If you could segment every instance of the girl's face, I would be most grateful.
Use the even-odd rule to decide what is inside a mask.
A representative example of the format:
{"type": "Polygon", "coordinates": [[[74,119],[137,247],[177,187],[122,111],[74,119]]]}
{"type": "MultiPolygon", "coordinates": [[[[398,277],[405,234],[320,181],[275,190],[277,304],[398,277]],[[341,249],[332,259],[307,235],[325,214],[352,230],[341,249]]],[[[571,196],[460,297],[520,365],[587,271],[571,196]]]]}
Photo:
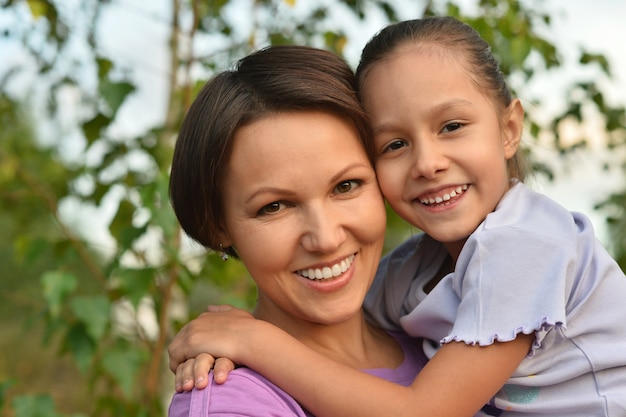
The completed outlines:
{"type": "Polygon", "coordinates": [[[344,321],[360,311],[362,303],[376,271],[383,245],[386,219],[384,205],[373,170],[355,130],[352,125],[335,116],[320,112],[276,113],[237,130],[234,140],[234,147],[224,186],[224,197],[227,231],[222,245],[233,245],[258,286],[257,317],[273,322],[288,331],[301,331],[310,323],[332,324],[344,321]]]}
{"type": "Polygon", "coordinates": [[[523,109],[517,99],[508,108],[497,111],[494,103],[475,87],[459,57],[438,46],[403,46],[389,58],[371,68],[363,86],[362,95],[365,107],[373,122],[377,155],[376,171],[383,194],[395,211],[404,219],[446,245],[451,254],[456,258],[466,239],[496,206],[509,187],[506,162],[516,153],[523,123],[523,109]]]}

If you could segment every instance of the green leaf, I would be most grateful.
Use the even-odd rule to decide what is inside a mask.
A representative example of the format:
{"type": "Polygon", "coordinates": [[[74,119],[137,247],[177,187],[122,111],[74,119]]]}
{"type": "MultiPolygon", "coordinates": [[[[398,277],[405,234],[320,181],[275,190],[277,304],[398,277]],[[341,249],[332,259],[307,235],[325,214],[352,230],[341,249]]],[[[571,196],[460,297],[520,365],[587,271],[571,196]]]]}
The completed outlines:
{"type": "Polygon", "coordinates": [[[54,411],[55,406],[53,399],[47,394],[39,394],[37,395],[21,395],[14,398],[12,402],[13,408],[15,413],[15,417],[56,417],[60,415],[54,411]]]}
{"type": "Polygon", "coordinates": [[[47,302],[50,313],[53,317],[57,317],[60,313],[63,303],[69,294],[73,292],[76,288],[79,280],[72,274],[66,272],[56,271],[49,271],[44,273],[41,279],[43,290],[43,295],[47,302]]]}
{"type": "Polygon", "coordinates": [[[102,360],[102,364],[105,371],[112,376],[115,381],[120,387],[126,396],[130,398],[134,387],[136,377],[144,362],[145,357],[140,351],[128,348],[115,347],[104,352],[102,360]]]}
{"type": "Polygon", "coordinates": [[[63,352],[69,352],[73,355],[78,367],[82,372],[86,372],[89,367],[95,351],[95,344],[92,338],[87,333],[85,325],[81,323],[77,323],[72,326],[66,335],[62,349],[63,352]]]}
{"type": "Polygon", "coordinates": [[[145,234],[148,228],[149,224],[148,223],[140,227],[135,227],[129,224],[125,227],[119,229],[117,237],[120,244],[120,250],[125,250],[130,248],[136,240],[145,234]]]}
{"type": "Polygon", "coordinates": [[[70,303],[74,315],[86,326],[87,332],[95,342],[98,342],[103,336],[110,321],[110,314],[111,306],[109,300],[104,296],[100,295],[98,296],[84,296],[74,297],[70,303]]]}
{"type": "Polygon", "coordinates": [[[101,131],[111,123],[111,118],[102,114],[103,113],[98,113],[95,117],[86,122],[82,126],[83,132],[89,144],[91,144],[97,140],[100,137],[101,131]]]}
{"type": "Polygon", "coordinates": [[[140,190],[142,201],[152,214],[152,223],[160,227],[167,238],[173,237],[178,231],[178,223],[173,210],[169,202],[169,178],[165,173],[161,173],[152,183],[145,186],[140,190]]]}
{"type": "Polygon", "coordinates": [[[592,63],[596,63],[600,66],[604,73],[610,76],[611,74],[610,69],[610,65],[606,56],[600,54],[596,54],[585,52],[583,52],[580,58],[579,62],[586,65],[592,63]]]}
{"type": "Polygon", "coordinates": [[[16,384],[14,379],[10,379],[4,381],[0,383],[0,410],[3,410],[7,395],[7,393],[12,386],[16,384]]]}
{"type": "Polygon", "coordinates": [[[154,281],[154,276],[155,272],[153,268],[146,268],[144,269],[121,269],[118,273],[118,277],[121,283],[121,287],[126,296],[135,308],[137,308],[141,299],[147,294],[154,281]]]}
{"type": "Polygon", "coordinates": [[[44,253],[49,250],[51,245],[49,239],[34,237],[28,234],[24,233],[18,236],[13,239],[13,249],[17,260],[27,266],[31,264],[44,253]]]}
{"type": "Polygon", "coordinates": [[[113,67],[113,64],[111,60],[106,58],[100,57],[99,56],[96,60],[97,65],[98,69],[98,78],[100,79],[104,79],[108,74],[113,67]]]}
{"type": "Polygon", "coordinates": [[[126,229],[133,228],[132,221],[136,208],[134,205],[127,200],[122,200],[119,204],[117,212],[110,225],[109,228],[111,234],[119,240],[126,229]]]}
{"type": "Polygon", "coordinates": [[[15,180],[19,164],[19,160],[18,156],[5,154],[3,152],[2,156],[3,162],[0,166],[0,184],[7,184],[15,180]]]}
{"type": "Polygon", "coordinates": [[[100,93],[111,110],[111,116],[114,116],[128,95],[135,90],[135,86],[127,82],[113,82],[106,80],[100,85],[100,93]]]}
{"type": "Polygon", "coordinates": [[[48,5],[46,1],[40,0],[27,0],[27,3],[33,17],[33,18],[38,19],[42,17],[47,15],[48,9],[48,5]]]}
{"type": "Polygon", "coordinates": [[[531,44],[526,37],[518,36],[513,38],[510,42],[510,53],[514,63],[521,66],[526,59],[530,53],[531,49],[531,44]]]}

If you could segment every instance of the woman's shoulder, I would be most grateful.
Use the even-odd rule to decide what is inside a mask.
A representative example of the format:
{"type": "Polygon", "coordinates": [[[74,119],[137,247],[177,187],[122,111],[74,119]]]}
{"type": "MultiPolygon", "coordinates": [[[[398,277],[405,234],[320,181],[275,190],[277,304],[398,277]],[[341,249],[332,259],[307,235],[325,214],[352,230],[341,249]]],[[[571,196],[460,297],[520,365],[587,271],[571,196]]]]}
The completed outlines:
{"type": "Polygon", "coordinates": [[[433,271],[437,271],[448,255],[444,245],[422,232],[420,232],[410,237],[383,257],[378,270],[378,275],[384,274],[393,275],[401,275],[405,280],[407,273],[398,273],[403,270],[410,272],[407,276],[412,277],[425,273],[427,274],[433,271]]]}
{"type": "Polygon", "coordinates": [[[189,392],[179,393],[174,394],[168,413],[168,417],[202,417],[211,415],[230,416],[251,416],[266,415],[298,417],[310,416],[296,401],[284,391],[258,373],[242,366],[229,373],[227,381],[223,384],[214,383],[212,371],[209,375],[210,382],[206,389],[199,390],[195,389],[189,392]]]}

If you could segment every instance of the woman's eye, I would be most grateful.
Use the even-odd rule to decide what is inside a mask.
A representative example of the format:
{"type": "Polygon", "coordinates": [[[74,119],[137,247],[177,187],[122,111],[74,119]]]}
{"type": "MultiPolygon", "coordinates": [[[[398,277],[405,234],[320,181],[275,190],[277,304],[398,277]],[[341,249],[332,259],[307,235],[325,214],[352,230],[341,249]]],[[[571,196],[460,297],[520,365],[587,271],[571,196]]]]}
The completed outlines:
{"type": "Polygon", "coordinates": [[[273,202],[264,206],[258,211],[258,215],[264,215],[276,213],[283,209],[285,206],[285,204],[280,202],[273,202]]]}
{"type": "Polygon", "coordinates": [[[353,190],[359,186],[360,182],[356,180],[348,180],[350,181],[345,181],[338,184],[335,188],[336,193],[338,194],[342,194],[347,193],[353,190]]]}
{"type": "Polygon", "coordinates": [[[464,126],[463,125],[463,124],[459,122],[452,122],[447,124],[443,127],[442,132],[451,132],[459,129],[464,126]]]}

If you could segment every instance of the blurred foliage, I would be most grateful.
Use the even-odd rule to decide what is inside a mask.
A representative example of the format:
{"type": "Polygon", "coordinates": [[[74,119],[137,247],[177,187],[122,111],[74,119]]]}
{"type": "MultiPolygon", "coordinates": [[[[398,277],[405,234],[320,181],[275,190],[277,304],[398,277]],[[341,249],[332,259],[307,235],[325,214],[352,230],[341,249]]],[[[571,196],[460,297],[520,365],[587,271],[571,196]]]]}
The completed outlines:
{"type": "MultiPolygon", "coordinates": [[[[9,416],[162,416],[172,392],[173,379],[167,370],[166,346],[179,327],[211,303],[229,303],[249,308],[255,300],[254,288],[244,268],[237,262],[222,262],[215,253],[207,253],[182,235],[167,199],[168,170],[177,131],[183,115],[202,83],[213,73],[262,45],[285,43],[310,44],[343,54],[348,35],[330,19],[336,9],[347,10],[356,22],[375,12],[389,22],[422,15],[451,14],[471,23],[490,42],[507,75],[522,85],[539,73],[562,66],[556,44],[544,36],[552,21],[537,2],[533,7],[513,0],[479,0],[473,13],[467,16],[453,1],[418,2],[409,16],[390,0],[337,0],[330,6],[322,3],[296,15],[297,0],[258,0],[239,4],[250,25],[249,34],[234,36],[236,22],[228,20],[230,1],[171,0],[166,19],[170,68],[161,89],[170,92],[166,111],[160,123],[131,138],[115,127],[121,111],[137,89],[136,81],[116,56],[104,53],[98,33],[103,14],[110,7],[126,7],[123,0],[89,0],[70,5],[60,0],[4,0],[0,13],[10,21],[0,40],[20,43],[24,59],[0,74],[0,226],[4,233],[0,248],[3,271],[0,307],[6,358],[0,369],[0,413],[9,416]],[[100,216],[113,206],[106,236],[94,235],[95,227],[75,219],[76,210],[92,210],[100,216]],[[42,369],[61,362],[61,367],[41,386],[24,377],[24,369],[10,366],[26,362],[42,369]],[[68,127],[59,121],[68,119],[59,97],[69,92],[81,98],[75,121],[68,127]],[[20,340],[29,337],[28,349],[15,352],[20,340]],[[69,157],[67,148],[80,146],[80,155],[69,157]],[[84,46],[80,54],[75,53],[77,43],[84,46]],[[52,348],[61,359],[46,354],[52,348]],[[16,93],[16,83],[24,86],[16,93]]],[[[561,132],[563,123],[582,125],[590,111],[604,121],[607,148],[625,148],[625,108],[609,104],[599,79],[584,79],[571,83],[565,110],[546,125],[528,115],[528,131],[533,138],[548,135],[563,155],[587,146],[587,139],[562,141],[561,132]]],[[[607,214],[615,255],[624,269],[626,262],[626,192],[612,195],[596,207],[607,214]]],[[[387,248],[394,246],[414,231],[390,212],[387,248]]],[[[610,65],[604,56],[581,50],[580,66],[598,66],[610,81],[610,65]]],[[[550,176],[551,168],[535,162],[534,169],[550,176]]]]}

